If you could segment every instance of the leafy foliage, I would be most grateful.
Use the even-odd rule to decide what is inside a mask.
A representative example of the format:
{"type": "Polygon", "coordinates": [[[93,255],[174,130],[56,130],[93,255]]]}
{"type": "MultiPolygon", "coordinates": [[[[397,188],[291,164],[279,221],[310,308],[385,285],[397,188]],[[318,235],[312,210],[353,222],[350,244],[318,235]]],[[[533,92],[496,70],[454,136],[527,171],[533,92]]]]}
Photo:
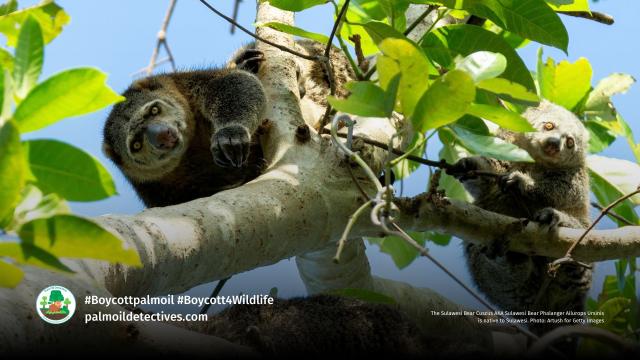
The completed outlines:
{"type": "Polygon", "coordinates": [[[15,287],[23,277],[22,264],[68,273],[72,271],[61,262],[59,258],[90,258],[135,265],[141,265],[137,253],[130,249],[123,249],[121,240],[92,221],[71,214],[66,201],[92,201],[106,198],[116,193],[113,181],[104,167],[92,156],[70,145],[54,140],[20,141],[21,133],[38,130],[69,117],[81,115],[95,111],[122,100],[106,83],[106,75],[97,69],[81,68],[66,70],[39,83],[44,57],[44,47],[61,32],[69,17],[63,9],[51,1],[19,11],[15,0],[0,6],[0,32],[6,36],[8,46],[15,47],[14,54],[3,48],[0,52],[0,108],[0,231],[12,237],[0,239],[0,286],[15,287]]]}
{"type": "MultiPolygon", "coordinates": [[[[355,34],[359,35],[362,53],[376,57],[376,75],[349,84],[350,96],[346,99],[331,98],[330,103],[338,110],[356,115],[389,117],[392,109],[410,119],[416,134],[407,148],[412,155],[423,156],[426,147],[438,142],[441,158],[452,164],[464,156],[478,154],[511,161],[534,161],[527,152],[496,137],[492,131],[496,126],[518,132],[535,131],[521,114],[525,108],[546,99],[561,105],[577,114],[590,132],[590,153],[595,154],[604,151],[618,138],[624,138],[640,163],[640,147],[626,121],[615,109],[611,97],[626,92],[636,79],[626,74],[612,74],[593,86],[591,63],[583,57],[572,63],[567,61],[544,60],[540,49],[536,72],[529,71],[516,50],[534,41],[566,51],[569,39],[566,29],[556,11],[589,11],[588,0],[404,0],[400,1],[352,0],[337,34],[341,41],[355,34]],[[460,20],[471,14],[486,19],[484,25],[455,24],[432,28],[414,41],[405,34],[410,26],[404,14],[409,4],[435,5],[435,9],[429,10],[436,20],[453,13],[460,20]]],[[[592,301],[591,308],[603,310],[610,318],[611,329],[626,336],[638,329],[638,303],[633,275],[637,270],[634,259],[618,261],[619,273],[605,279],[605,288],[597,302],[592,301]]],[[[599,156],[589,156],[592,192],[600,204],[605,206],[634,189],[640,181],[640,168],[637,163],[599,156]]],[[[394,237],[368,240],[390,256],[400,269],[407,266],[419,256],[415,249],[394,237]]],[[[469,200],[469,196],[455,179],[442,173],[438,189],[444,189],[448,197],[469,200]]],[[[623,202],[614,211],[631,223],[639,224],[637,209],[640,199],[636,197],[623,202]]],[[[404,178],[417,168],[418,164],[406,159],[394,164],[397,177],[404,178]]],[[[445,245],[450,238],[428,233],[411,233],[412,237],[423,245],[428,240],[445,245]]],[[[319,35],[270,23],[273,28],[306,38],[325,39],[319,35]]],[[[318,4],[314,2],[299,2],[298,10],[318,4]]],[[[335,7],[336,13],[345,1],[340,1],[335,7]]]]}

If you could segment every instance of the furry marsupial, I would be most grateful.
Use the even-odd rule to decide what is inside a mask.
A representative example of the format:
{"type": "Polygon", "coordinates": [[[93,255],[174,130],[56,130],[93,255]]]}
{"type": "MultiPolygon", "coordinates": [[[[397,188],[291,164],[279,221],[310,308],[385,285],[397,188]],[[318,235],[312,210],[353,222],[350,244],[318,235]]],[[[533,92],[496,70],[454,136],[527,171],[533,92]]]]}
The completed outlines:
{"type": "MultiPolygon", "coordinates": [[[[589,178],[586,162],[588,142],[588,132],[580,120],[571,112],[548,101],[542,101],[539,106],[527,109],[523,115],[537,131],[526,133],[518,133],[500,130],[499,137],[526,150],[536,162],[531,163],[502,161],[479,156],[464,158],[458,161],[450,173],[455,174],[474,199],[474,204],[484,209],[518,218],[524,218],[541,223],[554,232],[558,227],[585,228],[589,225],[589,178]],[[482,176],[474,177],[461,175],[473,170],[491,171],[502,175],[498,178],[482,176]]],[[[480,290],[494,303],[505,310],[519,311],[528,310],[584,312],[586,296],[591,284],[591,270],[577,265],[567,264],[561,267],[555,278],[551,279],[547,273],[547,264],[554,260],[546,257],[507,252],[504,240],[496,239],[491,246],[485,247],[473,244],[465,245],[465,254],[472,277],[480,290]]],[[[555,326],[547,324],[530,324],[529,328],[538,333],[543,333],[555,326]]]]}
{"type": "Polygon", "coordinates": [[[263,59],[262,53],[255,50],[247,50],[236,57],[237,68],[211,69],[175,72],[151,76],[135,81],[123,94],[127,100],[114,106],[105,124],[103,149],[105,153],[123,172],[147,207],[172,205],[211,195],[219,191],[237,186],[258,176],[265,166],[260,146],[256,140],[256,132],[261,122],[261,115],[266,103],[266,96],[261,83],[255,75],[263,59]]]}

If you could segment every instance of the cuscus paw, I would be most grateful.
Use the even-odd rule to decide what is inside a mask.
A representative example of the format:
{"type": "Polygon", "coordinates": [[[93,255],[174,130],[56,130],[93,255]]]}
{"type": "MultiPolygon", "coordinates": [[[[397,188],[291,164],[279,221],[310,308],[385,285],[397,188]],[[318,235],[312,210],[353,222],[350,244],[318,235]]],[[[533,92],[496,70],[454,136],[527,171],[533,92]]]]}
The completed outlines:
{"type": "Polygon", "coordinates": [[[459,160],[445,171],[447,174],[453,176],[460,181],[472,180],[478,177],[474,175],[473,176],[473,172],[482,169],[481,159],[477,157],[466,157],[459,160]]]}
{"type": "Polygon", "coordinates": [[[501,176],[498,180],[499,188],[504,192],[521,191],[525,183],[525,178],[521,173],[517,172],[512,172],[501,176]]]}
{"type": "Polygon", "coordinates": [[[549,228],[549,231],[555,230],[560,225],[561,219],[561,214],[556,210],[550,207],[548,207],[540,210],[533,215],[533,220],[544,226],[549,228]]]}
{"type": "Polygon", "coordinates": [[[264,55],[261,51],[254,49],[246,49],[238,54],[233,60],[237,67],[237,68],[251,72],[257,74],[264,60],[264,55]]]}
{"type": "Polygon", "coordinates": [[[211,141],[211,150],[214,161],[218,166],[225,167],[234,167],[238,168],[244,165],[248,158],[251,139],[249,132],[245,127],[237,125],[230,125],[222,128],[213,134],[211,141]]]}

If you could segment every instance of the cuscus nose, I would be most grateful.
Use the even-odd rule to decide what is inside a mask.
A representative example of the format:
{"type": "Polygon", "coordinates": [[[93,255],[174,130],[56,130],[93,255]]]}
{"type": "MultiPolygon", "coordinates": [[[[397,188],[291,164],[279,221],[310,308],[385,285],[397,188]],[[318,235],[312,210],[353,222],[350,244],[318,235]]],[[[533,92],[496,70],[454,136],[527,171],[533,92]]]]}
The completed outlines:
{"type": "Polygon", "coordinates": [[[176,147],[178,143],[178,135],[175,129],[166,125],[162,124],[151,124],[148,125],[145,133],[148,140],[151,145],[158,149],[165,150],[170,150],[176,147]]]}
{"type": "Polygon", "coordinates": [[[543,148],[544,152],[548,155],[554,155],[558,153],[560,151],[561,141],[559,138],[554,137],[550,137],[544,141],[543,148]]]}

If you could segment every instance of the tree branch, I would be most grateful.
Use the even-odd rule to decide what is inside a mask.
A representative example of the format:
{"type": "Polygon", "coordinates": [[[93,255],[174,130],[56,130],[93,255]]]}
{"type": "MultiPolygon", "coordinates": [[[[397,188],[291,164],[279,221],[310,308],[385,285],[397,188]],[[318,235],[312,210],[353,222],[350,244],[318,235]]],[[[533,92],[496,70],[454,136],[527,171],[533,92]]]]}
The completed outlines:
{"type": "MultiPolygon", "coordinates": [[[[529,255],[538,255],[559,258],[563,257],[567,249],[584,233],[584,229],[559,228],[557,233],[549,232],[547,228],[525,219],[519,219],[491,212],[467,203],[451,199],[445,204],[435,204],[428,201],[425,194],[412,198],[403,198],[393,201],[401,208],[402,216],[397,221],[400,226],[417,231],[435,230],[456,236],[466,241],[487,245],[496,238],[504,238],[509,245],[509,250],[529,255]]],[[[627,226],[622,228],[607,230],[592,230],[576,247],[573,254],[576,260],[587,262],[602,261],[628,257],[640,256],[640,226],[627,226]]]]}
{"type": "Polygon", "coordinates": [[[153,52],[151,58],[149,65],[144,69],[139,72],[145,71],[147,75],[151,75],[157,66],[165,62],[170,62],[174,71],[176,70],[175,61],[166,39],[166,33],[177,2],[177,0],[170,0],[169,6],[164,19],[160,30],[157,36],[157,42],[153,52]],[[167,53],[168,57],[162,61],[157,61],[159,55],[160,49],[163,45],[167,53]]]}
{"type": "Polygon", "coordinates": [[[582,18],[595,21],[604,24],[609,25],[613,25],[615,21],[613,17],[605,13],[596,12],[578,11],[557,11],[558,13],[569,16],[582,18]]]}

